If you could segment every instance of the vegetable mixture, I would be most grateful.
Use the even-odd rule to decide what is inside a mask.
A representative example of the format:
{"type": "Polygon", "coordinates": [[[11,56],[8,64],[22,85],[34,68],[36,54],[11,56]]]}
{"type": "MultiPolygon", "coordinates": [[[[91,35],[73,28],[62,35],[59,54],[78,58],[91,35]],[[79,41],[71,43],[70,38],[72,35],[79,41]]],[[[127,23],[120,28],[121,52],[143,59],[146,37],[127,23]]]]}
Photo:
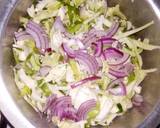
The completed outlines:
{"type": "Polygon", "coordinates": [[[34,3],[27,11],[28,13],[26,17],[20,17],[20,28],[15,34],[13,49],[14,56],[16,63],[14,70],[15,82],[25,100],[38,112],[46,116],[48,121],[52,121],[60,128],[85,128],[100,124],[105,126],[110,124],[115,117],[123,115],[126,111],[134,106],[140,106],[143,101],[143,98],[140,93],[142,88],[140,84],[144,79],[148,73],[156,71],[156,69],[150,69],[146,70],[142,69],[143,62],[140,54],[145,50],[159,49],[160,46],[154,46],[150,44],[148,39],[137,39],[134,34],[152,25],[154,22],[152,21],[139,28],[135,28],[132,24],[120,10],[119,5],[112,7],[108,7],[106,0],[42,0],[34,3]]]}

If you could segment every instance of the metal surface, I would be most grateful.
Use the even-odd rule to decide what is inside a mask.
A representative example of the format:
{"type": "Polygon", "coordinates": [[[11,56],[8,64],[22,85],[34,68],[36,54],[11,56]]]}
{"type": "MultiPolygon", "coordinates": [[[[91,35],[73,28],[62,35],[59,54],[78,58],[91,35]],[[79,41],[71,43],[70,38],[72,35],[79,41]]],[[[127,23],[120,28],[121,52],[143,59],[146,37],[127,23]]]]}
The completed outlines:
{"type": "MultiPolygon", "coordinates": [[[[27,104],[19,94],[19,92],[14,84],[12,68],[11,65],[15,64],[14,63],[11,47],[13,40],[13,32],[17,30],[18,26],[18,20],[20,16],[25,14],[26,8],[30,6],[31,0],[20,0],[18,3],[17,0],[0,0],[0,108],[12,124],[17,128],[49,128],[48,123],[44,119],[40,119],[38,114],[27,104]]],[[[142,93],[145,99],[145,102],[142,108],[135,108],[130,110],[123,116],[116,118],[112,124],[111,123],[111,128],[155,128],[160,121],[160,102],[159,104],[160,94],[160,50],[156,50],[149,52],[144,52],[143,54],[144,68],[151,68],[155,67],[159,69],[158,71],[147,76],[142,84],[143,88],[143,92],[142,93]]],[[[118,3],[121,5],[121,9],[133,23],[136,26],[140,26],[154,19],[155,24],[151,27],[137,34],[137,37],[149,37],[152,44],[160,45],[160,12],[158,6],[160,7],[160,0],[134,0],[134,3],[131,3],[131,0],[108,0],[110,5],[114,5],[118,3]]]]}

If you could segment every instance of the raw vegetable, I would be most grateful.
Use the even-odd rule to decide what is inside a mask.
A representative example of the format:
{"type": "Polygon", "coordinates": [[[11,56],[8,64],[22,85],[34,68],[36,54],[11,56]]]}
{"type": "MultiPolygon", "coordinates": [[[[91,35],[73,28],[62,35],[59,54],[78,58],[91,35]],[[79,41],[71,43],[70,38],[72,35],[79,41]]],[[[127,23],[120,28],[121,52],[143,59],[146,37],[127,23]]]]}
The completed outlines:
{"type": "Polygon", "coordinates": [[[115,117],[125,114],[126,111],[134,106],[140,106],[143,102],[143,98],[141,94],[142,86],[140,85],[148,73],[155,72],[157,69],[143,69],[143,62],[141,54],[144,50],[153,50],[160,49],[160,46],[156,46],[149,43],[149,39],[137,39],[132,35],[151,26],[154,22],[152,21],[139,28],[135,28],[132,24],[120,10],[120,6],[108,7],[106,0],[42,0],[35,3],[27,10],[29,16],[20,18],[21,26],[17,32],[15,32],[15,37],[13,47],[13,51],[16,64],[14,70],[15,82],[25,100],[38,112],[43,113],[49,121],[53,121],[60,128],[79,128],[90,127],[98,124],[104,126],[110,124],[115,117]]]}

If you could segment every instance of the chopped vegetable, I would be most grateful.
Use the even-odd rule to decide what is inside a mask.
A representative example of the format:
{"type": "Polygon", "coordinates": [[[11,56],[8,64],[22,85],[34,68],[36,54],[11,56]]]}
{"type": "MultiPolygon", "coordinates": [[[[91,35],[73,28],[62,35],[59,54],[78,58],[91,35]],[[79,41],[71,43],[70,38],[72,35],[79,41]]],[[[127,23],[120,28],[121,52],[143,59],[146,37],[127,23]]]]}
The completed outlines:
{"type": "Polygon", "coordinates": [[[122,105],[119,103],[118,102],[117,106],[119,110],[118,113],[122,113],[123,111],[122,105]]]}
{"type": "Polygon", "coordinates": [[[119,4],[114,7],[109,7],[106,0],[41,0],[33,3],[30,8],[27,8],[28,16],[20,18],[20,29],[15,33],[15,37],[13,47],[13,52],[16,65],[14,68],[15,83],[20,91],[21,96],[37,111],[43,113],[46,117],[60,128],[78,128],[91,127],[98,124],[104,126],[109,125],[115,117],[122,115],[129,109],[135,106],[140,106],[143,102],[143,98],[141,94],[142,86],[139,84],[144,80],[148,73],[155,72],[156,68],[143,70],[143,62],[141,54],[144,50],[153,50],[160,49],[160,46],[151,45],[149,39],[137,39],[132,35],[147,28],[155,22],[152,21],[139,28],[135,28],[132,24],[121,11],[119,4]]]}

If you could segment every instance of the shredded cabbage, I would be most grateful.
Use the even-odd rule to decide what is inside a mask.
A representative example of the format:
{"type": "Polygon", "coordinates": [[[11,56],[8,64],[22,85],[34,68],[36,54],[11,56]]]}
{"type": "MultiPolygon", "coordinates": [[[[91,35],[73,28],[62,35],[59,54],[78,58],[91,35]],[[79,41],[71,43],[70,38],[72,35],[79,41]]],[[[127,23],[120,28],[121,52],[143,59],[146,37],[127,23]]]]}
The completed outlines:
{"type": "MultiPolygon", "coordinates": [[[[46,33],[40,32],[40,36],[47,36],[49,40],[49,43],[48,49],[37,49],[34,38],[32,39],[25,38],[19,42],[15,37],[13,47],[13,53],[16,65],[14,68],[14,76],[16,85],[20,91],[20,95],[38,112],[43,112],[45,106],[49,97],[54,94],[58,97],[69,96],[71,97],[73,107],[78,110],[79,106],[88,100],[94,99],[96,102],[96,107],[87,113],[86,119],[76,122],[69,120],[61,120],[55,116],[52,117],[52,121],[60,128],[89,128],[93,125],[99,124],[105,126],[110,124],[115,117],[123,115],[127,110],[133,107],[132,98],[137,94],[141,94],[142,88],[141,83],[149,73],[157,71],[157,69],[143,69],[143,63],[141,53],[145,50],[151,50],[160,49],[160,46],[152,45],[149,39],[137,39],[132,35],[145,29],[152,25],[155,21],[152,21],[139,28],[135,28],[132,24],[121,11],[119,5],[112,7],[108,7],[106,0],[41,0],[27,9],[28,15],[27,17],[20,17],[20,22],[23,27],[18,30],[18,32],[24,31],[26,29],[28,21],[33,21],[43,27],[46,33]],[[120,53],[126,54],[130,55],[128,59],[123,65],[130,63],[133,67],[133,71],[129,73],[125,70],[126,75],[121,82],[124,83],[126,90],[126,95],[123,96],[119,95],[115,95],[109,92],[109,88],[111,88],[111,83],[118,78],[110,73],[110,69],[120,70],[124,67],[110,65],[105,57],[104,51],[108,48],[113,48],[118,49],[120,53]],[[96,74],[89,74],[86,69],[87,67],[81,64],[76,57],[74,57],[70,57],[63,47],[64,43],[75,52],[75,56],[78,49],[94,57],[92,58],[87,58],[89,65],[98,70],[96,74]],[[116,20],[119,24],[117,32],[109,38],[118,40],[111,45],[107,44],[102,48],[99,48],[103,51],[99,57],[95,56],[94,55],[97,50],[97,42],[104,38],[108,33],[112,33],[111,29],[116,20]],[[69,85],[75,84],[78,82],[83,83],[84,79],[93,76],[100,77],[100,79],[92,81],[88,81],[80,86],[73,88],[69,85]],[[55,22],[58,15],[60,18],[62,27],[66,29],[63,32],[55,26],[55,22]],[[93,42],[89,42],[93,39],[93,42]],[[87,45],[91,45],[88,48],[87,45]],[[92,62],[95,58],[96,60],[92,62]],[[106,35],[102,34],[106,33],[106,35]]],[[[115,88],[119,84],[115,84],[112,88],[119,91],[119,88],[115,88]]],[[[116,60],[117,55],[114,55],[116,60]]],[[[46,113],[47,117],[48,113],[46,113]]]]}
{"type": "Polygon", "coordinates": [[[95,93],[89,88],[85,86],[83,87],[79,87],[72,90],[71,89],[69,95],[71,96],[73,104],[75,107],[76,108],[78,109],[80,105],[84,102],[88,100],[94,99],[97,100],[97,97],[95,93]]]}
{"type": "Polygon", "coordinates": [[[129,31],[121,34],[116,37],[117,39],[121,39],[122,38],[127,37],[136,33],[145,29],[146,28],[147,28],[155,23],[153,22],[155,21],[152,21],[148,23],[143,26],[129,31]]]}

